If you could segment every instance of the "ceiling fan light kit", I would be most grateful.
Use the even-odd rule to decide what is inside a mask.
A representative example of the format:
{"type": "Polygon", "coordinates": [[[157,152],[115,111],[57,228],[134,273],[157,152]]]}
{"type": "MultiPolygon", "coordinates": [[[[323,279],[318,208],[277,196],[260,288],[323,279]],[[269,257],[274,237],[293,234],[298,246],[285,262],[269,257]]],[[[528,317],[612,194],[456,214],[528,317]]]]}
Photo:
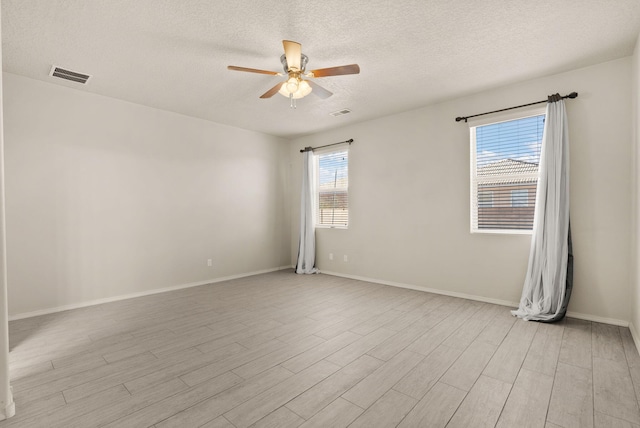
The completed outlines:
{"type": "Polygon", "coordinates": [[[299,79],[291,83],[291,77],[287,82],[283,83],[278,93],[293,100],[302,98],[311,93],[312,92],[312,88],[306,80],[299,79]]]}
{"type": "MultiPolygon", "coordinates": [[[[306,68],[308,61],[308,57],[301,52],[301,44],[293,41],[283,40],[283,45],[285,53],[280,58],[284,71],[287,76],[287,80],[279,83],[263,94],[260,98],[270,98],[277,93],[289,98],[291,108],[296,108],[295,100],[305,97],[313,91],[319,97],[325,99],[332,95],[332,93],[314,82],[302,78],[316,78],[340,75],[357,74],[360,72],[359,66],[356,64],[313,70],[307,73],[306,68]]],[[[227,66],[229,70],[271,75],[278,76],[283,76],[282,73],[250,68],[234,66],[227,66]]]]}

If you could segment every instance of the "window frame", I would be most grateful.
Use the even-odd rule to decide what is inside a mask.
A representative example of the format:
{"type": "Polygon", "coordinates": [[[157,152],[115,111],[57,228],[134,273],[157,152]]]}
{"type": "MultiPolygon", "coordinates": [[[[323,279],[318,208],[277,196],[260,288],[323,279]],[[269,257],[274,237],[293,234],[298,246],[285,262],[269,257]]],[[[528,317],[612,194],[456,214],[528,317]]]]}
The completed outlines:
{"type": "MultiPolygon", "coordinates": [[[[541,115],[546,117],[546,105],[541,106],[533,106],[503,113],[469,120],[468,123],[470,134],[470,193],[469,191],[470,203],[469,211],[470,217],[470,234],[492,234],[515,235],[532,235],[532,229],[481,229],[477,227],[477,219],[478,215],[477,210],[479,204],[476,206],[478,186],[474,182],[477,172],[476,129],[478,127],[505,122],[513,121],[541,115]],[[475,220],[474,217],[474,207],[475,209],[475,220]]],[[[535,175],[536,183],[539,179],[540,169],[535,175]]],[[[533,206],[535,211],[535,200],[533,206]]]]}
{"type": "Polygon", "coordinates": [[[350,145],[348,144],[329,147],[318,150],[314,150],[314,174],[315,178],[314,185],[314,227],[317,229],[348,229],[351,223],[349,198],[349,180],[350,158],[350,145]],[[321,224],[320,221],[320,169],[320,157],[336,153],[341,153],[346,151],[347,155],[347,186],[336,188],[339,189],[344,189],[346,194],[347,206],[347,220],[346,224],[321,224]]]}

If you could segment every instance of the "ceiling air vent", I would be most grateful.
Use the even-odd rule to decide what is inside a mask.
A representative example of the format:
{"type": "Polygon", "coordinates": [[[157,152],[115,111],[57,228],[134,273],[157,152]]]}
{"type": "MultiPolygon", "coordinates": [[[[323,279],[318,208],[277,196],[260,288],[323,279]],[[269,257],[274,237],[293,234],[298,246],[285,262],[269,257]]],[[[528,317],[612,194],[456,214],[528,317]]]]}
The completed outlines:
{"type": "Polygon", "coordinates": [[[330,115],[335,117],[351,113],[351,110],[346,108],[344,109],[330,113],[330,115]]]}
{"type": "Polygon", "coordinates": [[[76,72],[61,68],[62,67],[53,66],[49,74],[51,76],[83,84],[87,84],[88,79],[92,76],[76,72]]]}

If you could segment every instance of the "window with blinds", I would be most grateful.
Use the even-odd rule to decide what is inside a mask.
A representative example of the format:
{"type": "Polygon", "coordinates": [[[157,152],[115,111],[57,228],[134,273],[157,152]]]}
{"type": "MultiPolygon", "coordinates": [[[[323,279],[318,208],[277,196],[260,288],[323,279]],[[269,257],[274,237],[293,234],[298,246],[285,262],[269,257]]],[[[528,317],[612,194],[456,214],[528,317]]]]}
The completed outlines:
{"type": "Polygon", "coordinates": [[[532,231],[540,157],[545,114],[471,127],[471,232],[512,232],[532,231]]]}
{"type": "Polygon", "coordinates": [[[316,226],[325,227],[339,227],[344,228],[348,227],[349,214],[348,195],[348,149],[340,149],[342,150],[318,154],[316,155],[317,187],[317,204],[316,226]]]}

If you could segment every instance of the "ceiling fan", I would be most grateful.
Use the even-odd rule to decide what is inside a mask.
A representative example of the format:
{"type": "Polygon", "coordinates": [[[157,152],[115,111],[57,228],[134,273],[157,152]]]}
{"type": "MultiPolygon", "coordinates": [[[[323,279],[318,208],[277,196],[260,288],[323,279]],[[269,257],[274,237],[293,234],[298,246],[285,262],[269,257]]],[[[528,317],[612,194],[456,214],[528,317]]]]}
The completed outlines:
{"type": "Polygon", "coordinates": [[[304,97],[313,91],[313,93],[323,99],[330,97],[332,93],[311,80],[304,79],[304,77],[309,78],[316,78],[341,75],[358,74],[360,71],[359,65],[355,64],[312,70],[306,73],[306,65],[308,61],[308,57],[301,52],[301,44],[293,41],[283,40],[284,52],[280,59],[284,69],[285,74],[278,72],[235,66],[228,66],[229,70],[239,71],[279,76],[287,75],[287,80],[277,84],[259,97],[264,99],[269,98],[278,93],[289,98],[291,103],[291,108],[296,108],[295,100],[304,97]]]}

